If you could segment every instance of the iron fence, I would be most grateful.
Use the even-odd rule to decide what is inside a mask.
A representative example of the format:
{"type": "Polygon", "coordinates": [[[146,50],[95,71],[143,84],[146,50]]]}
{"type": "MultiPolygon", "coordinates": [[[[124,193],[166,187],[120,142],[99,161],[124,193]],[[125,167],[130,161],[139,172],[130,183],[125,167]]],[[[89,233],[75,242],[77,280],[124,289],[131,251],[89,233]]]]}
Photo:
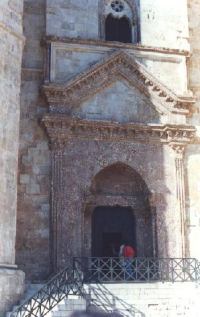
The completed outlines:
{"type": "Polygon", "coordinates": [[[74,266],[77,270],[82,272],[82,278],[85,283],[128,282],[153,282],[157,281],[168,282],[190,282],[199,280],[200,276],[199,272],[200,272],[199,262],[195,259],[189,258],[166,258],[161,259],[153,258],[135,258],[131,259],[123,258],[88,257],[82,258],[74,258],[74,266]]]}
{"type": "Polygon", "coordinates": [[[10,317],[43,317],[49,313],[59,302],[70,295],[76,295],[86,299],[87,297],[86,291],[84,289],[84,283],[104,283],[108,282],[112,283],[123,282],[152,282],[156,281],[183,282],[200,280],[200,263],[195,259],[163,259],[137,258],[127,261],[126,259],[116,258],[109,258],[85,257],[83,258],[77,257],[73,259],[73,265],[66,268],[55,276],[33,296],[20,306],[15,309],[10,315],[10,317]]]}
{"type": "Polygon", "coordinates": [[[10,317],[42,317],[49,313],[59,302],[70,295],[77,295],[82,297],[84,296],[83,283],[80,273],[77,269],[76,274],[74,274],[74,270],[72,266],[69,266],[62,271],[56,275],[43,287],[37,292],[29,299],[23,304],[15,309],[10,315],[10,317]]]}

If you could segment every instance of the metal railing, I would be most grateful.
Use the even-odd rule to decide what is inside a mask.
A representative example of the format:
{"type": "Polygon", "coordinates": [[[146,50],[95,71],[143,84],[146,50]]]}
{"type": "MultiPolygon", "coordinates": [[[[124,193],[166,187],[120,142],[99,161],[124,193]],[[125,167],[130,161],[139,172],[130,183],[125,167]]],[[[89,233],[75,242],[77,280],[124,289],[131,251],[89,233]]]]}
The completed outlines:
{"type": "Polygon", "coordinates": [[[10,315],[10,317],[43,317],[48,313],[62,300],[70,295],[76,295],[84,297],[83,283],[80,272],[76,269],[76,273],[72,266],[69,266],[55,276],[28,300],[22,305],[16,308],[10,315]]]}
{"type": "Polygon", "coordinates": [[[82,258],[74,258],[74,267],[83,273],[82,278],[85,283],[95,283],[132,282],[153,282],[157,281],[168,282],[185,282],[198,281],[200,278],[200,269],[198,260],[191,258],[164,258],[160,259],[154,258],[135,258],[131,259],[121,258],[89,257],[82,258]]]}
{"type": "Polygon", "coordinates": [[[195,259],[163,259],[135,258],[128,261],[125,259],[117,258],[77,257],[73,259],[73,265],[69,266],[55,276],[33,296],[22,305],[16,308],[10,315],[10,317],[43,317],[49,313],[55,306],[70,295],[76,295],[81,297],[87,299],[88,295],[84,289],[84,283],[104,283],[108,282],[112,283],[132,281],[133,282],[152,282],[159,281],[180,282],[195,281],[200,280],[200,263],[195,259]]]}

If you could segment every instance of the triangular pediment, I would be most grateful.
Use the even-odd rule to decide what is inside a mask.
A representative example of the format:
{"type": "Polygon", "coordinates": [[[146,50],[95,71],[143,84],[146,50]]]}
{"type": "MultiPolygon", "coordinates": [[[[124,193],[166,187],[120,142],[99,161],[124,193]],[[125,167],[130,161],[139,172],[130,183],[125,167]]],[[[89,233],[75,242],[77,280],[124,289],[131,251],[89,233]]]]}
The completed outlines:
{"type": "Polygon", "coordinates": [[[80,119],[95,120],[125,123],[131,122],[140,123],[160,123],[160,113],[156,110],[154,105],[150,102],[149,98],[132,85],[130,85],[128,81],[122,78],[112,82],[106,87],[85,101],[84,101],[78,106],[71,108],[71,115],[80,119]]]}
{"type": "Polygon", "coordinates": [[[86,72],[82,73],[66,83],[57,85],[54,83],[49,83],[44,86],[44,90],[50,105],[50,110],[61,112],[69,112],[69,110],[75,107],[79,107],[82,103],[90,99],[114,83],[122,80],[127,82],[131,88],[131,86],[135,88],[148,98],[149,102],[154,105],[155,110],[160,114],[178,113],[187,115],[194,102],[194,98],[179,97],[173,92],[160,82],[146,70],[144,66],[131,57],[126,53],[121,50],[114,53],[102,61],[89,68],[86,72]]]}

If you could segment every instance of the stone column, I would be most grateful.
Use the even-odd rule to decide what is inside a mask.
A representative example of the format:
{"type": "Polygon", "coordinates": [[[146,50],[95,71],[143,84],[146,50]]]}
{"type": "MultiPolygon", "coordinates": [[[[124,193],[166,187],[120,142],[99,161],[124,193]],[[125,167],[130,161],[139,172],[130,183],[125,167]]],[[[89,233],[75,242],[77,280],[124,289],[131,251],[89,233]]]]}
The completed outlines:
{"type": "Polygon", "coordinates": [[[180,217],[181,229],[180,227],[181,239],[182,244],[181,248],[182,258],[186,257],[186,216],[185,195],[185,189],[184,168],[184,161],[183,157],[185,148],[185,146],[181,144],[173,144],[172,147],[174,151],[175,160],[176,180],[176,192],[177,204],[180,217]]]}
{"type": "Polygon", "coordinates": [[[62,214],[64,206],[63,207],[64,196],[63,191],[64,187],[63,178],[63,155],[65,143],[64,141],[57,139],[53,139],[51,142],[51,146],[52,168],[52,175],[51,198],[51,220],[50,218],[51,224],[51,261],[53,273],[57,271],[62,267],[62,214]]]}
{"type": "Polygon", "coordinates": [[[18,301],[24,289],[24,273],[18,270],[15,264],[16,221],[17,205],[17,185],[18,163],[19,133],[20,103],[21,68],[22,52],[24,44],[23,30],[22,26],[23,4],[23,0],[16,0],[12,1],[0,1],[0,54],[1,58],[0,67],[0,75],[1,79],[0,84],[0,181],[1,179],[0,188],[0,315],[3,315],[6,311],[10,310],[13,304],[18,301]]]}

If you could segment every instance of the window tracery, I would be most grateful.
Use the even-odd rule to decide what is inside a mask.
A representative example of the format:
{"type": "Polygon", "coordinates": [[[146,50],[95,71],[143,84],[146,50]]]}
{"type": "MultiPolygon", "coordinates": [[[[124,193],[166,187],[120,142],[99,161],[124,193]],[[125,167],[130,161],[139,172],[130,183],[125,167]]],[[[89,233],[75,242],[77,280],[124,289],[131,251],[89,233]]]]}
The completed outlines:
{"type": "Polygon", "coordinates": [[[137,43],[139,40],[139,24],[138,20],[137,7],[134,0],[99,0],[99,5],[100,5],[99,9],[100,33],[100,38],[110,41],[116,41],[128,43],[137,43]]]}

